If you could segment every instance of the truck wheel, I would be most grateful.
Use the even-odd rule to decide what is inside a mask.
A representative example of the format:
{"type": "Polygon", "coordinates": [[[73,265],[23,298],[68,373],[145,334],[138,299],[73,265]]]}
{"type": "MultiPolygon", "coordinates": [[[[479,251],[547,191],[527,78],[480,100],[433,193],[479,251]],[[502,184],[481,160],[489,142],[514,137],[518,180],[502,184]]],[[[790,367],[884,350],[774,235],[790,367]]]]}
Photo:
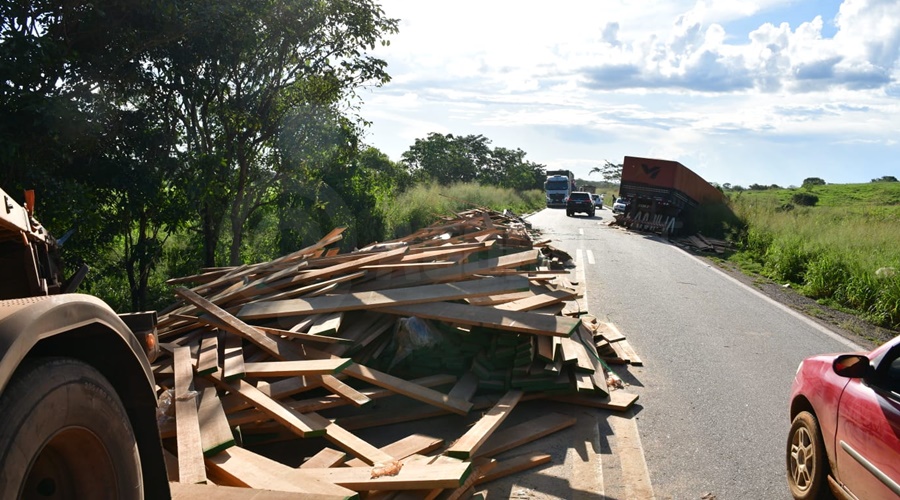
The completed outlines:
{"type": "Polygon", "coordinates": [[[831,498],[829,488],[827,484],[827,459],[824,445],[817,420],[811,413],[805,411],[800,413],[793,419],[786,448],[787,478],[792,496],[796,499],[808,499],[831,498]]]}
{"type": "Polygon", "coordinates": [[[72,499],[96,498],[143,499],[143,488],[140,459],[133,431],[120,399],[107,379],[94,368],[78,360],[67,358],[39,358],[26,361],[21,365],[0,397],[0,413],[3,417],[3,425],[0,429],[0,498],[39,498],[72,499]]]}

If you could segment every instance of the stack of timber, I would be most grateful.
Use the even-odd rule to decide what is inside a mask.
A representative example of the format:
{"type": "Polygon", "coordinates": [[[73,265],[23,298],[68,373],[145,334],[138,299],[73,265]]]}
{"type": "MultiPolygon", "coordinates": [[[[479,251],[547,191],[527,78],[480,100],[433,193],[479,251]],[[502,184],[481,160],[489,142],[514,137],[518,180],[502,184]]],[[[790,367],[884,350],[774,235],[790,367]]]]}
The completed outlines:
{"type": "Polygon", "coordinates": [[[546,463],[550,455],[532,454],[501,461],[501,453],[575,424],[573,418],[554,413],[505,429],[500,425],[520,401],[544,399],[618,410],[630,408],[637,396],[609,389],[605,361],[619,358],[597,350],[601,343],[621,343],[595,320],[558,314],[577,293],[558,279],[568,271],[548,268],[546,242],[535,244],[526,226],[513,217],[484,210],[472,210],[441,220],[408,236],[347,253],[337,251],[343,228],[337,228],[310,246],[266,263],[211,269],[197,275],[169,280],[176,288],[177,302],[161,313],[157,331],[164,353],[152,365],[160,395],[160,433],[169,455],[173,491],[197,491],[186,485],[211,484],[211,488],[239,487],[294,493],[305,498],[465,498],[487,481],[546,463]],[[452,414],[460,415],[458,438],[449,442],[416,432],[378,448],[352,431],[452,414]],[[277,461],[253,449],[256,444],[299,440],[322,444],[316,452],[277,461]]]}

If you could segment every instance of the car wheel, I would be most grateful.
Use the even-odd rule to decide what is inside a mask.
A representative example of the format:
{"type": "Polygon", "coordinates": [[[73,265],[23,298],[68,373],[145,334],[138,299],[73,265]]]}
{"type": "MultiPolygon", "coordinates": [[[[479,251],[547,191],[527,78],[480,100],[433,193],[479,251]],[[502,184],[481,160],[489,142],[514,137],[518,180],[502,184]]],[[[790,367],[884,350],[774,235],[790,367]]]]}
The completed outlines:
{"type": "Polygon", "coordinates": [[[144,498],[140,458],[133,431],[122,403],[109,381],[93,367],[72,358],[40,358],[25,363],[19,368],[0,398],[0,412],[4,421],[0,434],[0,498],[106,498],[135,499],[144,498]]]}
{"type": "Polygon", "coordinates": [[[594,211],[590,213],[591,218],[592,217],[595,217],[596,215],[596,211],[594,211]]]}
{"type": "Polygon", "coordinates": [[[572,216],[572,212],[568,211],[566,213],[567,217],[571,217],[572,216]]]}
{"type": "Polygon", "coordinates": [[[823,440],[817,420],[811,413],[805,411],[798,414],[794,419],[792,423],[786,448],[787,474],[788,483],[792,494],[795,499],[817,499],[830,494],[827,482],[827,458],[823,440]]]}

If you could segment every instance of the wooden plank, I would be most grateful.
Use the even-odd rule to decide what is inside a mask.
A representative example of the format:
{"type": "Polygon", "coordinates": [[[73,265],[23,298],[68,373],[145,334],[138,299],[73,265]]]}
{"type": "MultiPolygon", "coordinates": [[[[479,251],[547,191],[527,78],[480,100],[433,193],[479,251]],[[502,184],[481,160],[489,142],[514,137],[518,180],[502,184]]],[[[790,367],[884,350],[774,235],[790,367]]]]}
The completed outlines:
{"type": "Polygon", "coordinates": [[[197,374],[201,376],[211,373],[218,370],[219,363],[218,356],[219,352],[218,343],[218,332],[209,332],[204,334],[200,343],[200,348],[196,370],[197,374]]]}
{"type": "Polygon", "coordinates": [[[477,391],[479,381],[477,375],[470,371],[468,371],[460,378],[447,395],[451,398],[456,398],[463,401],[470,401],[477,391]]]}
{"type": "Polygon", "coordinates": [[[343,317],[343,313],[338,312],[330,314],[324,314],[315,322],[311,326],[307,333],[314,336],[319,335],[333,336],[336,335],[341,325],[343,317]]]}
{"type": "Polygon", "coordinates": [[[315,420],[288,407],[264,394],[260,390],[243,380],[226,381],[219,373],[208,375],[218,386],[238,394],[259,409],[286,427],[292,432],[302,437],[310,437],[319,436],[325,433],[325,427],[315,420]]]}
{"type": "Polygon", "coordinates": [[[187,483],[205,483],[207,479],[203,458],[200,427],[198,415],[197,394],[193,389],[193,375],[192,364],[189,347],[177,347],[174,352],[175,390],[175,410],[177,430],[177,451],[179,475],[179,481],[187,483]]]}
{"type": "Polygon", "coordinates": [[[555,338],[546,336],[536,336],[535,338],[537,350],[536,351],[537,357],[547,362],[553,362],[555,353],[555,338]]]}
{"type": "Polygon", "coordinates": [[[236,335],[230,335],[225,332],[224,336],[223,361],[223,377],[227,380],[233,380],[245,377],[245,369],[242,345],[242,338],[236,335]]]}
{"type": "Polygon", "coordinates": [[[538,261],[538,251],[529,250],[494,258],[486,259],[430,271],[420,272],[390,280],[381,280],[364,284],[360,286],[365,290],[376,290],[389,288],[408,287],[433,283],[457,282],[465,280],[480,273],[494,269],[513,268],[522,266],[535,265],[538,261]]]}
{"type": "Polygon", "coordinates": [[[345,452],[326,447],[324,448],[301,464],[298,468],[324,468],[338,466],[344,464],[347,455],[345,452]]]}
{"type": "MultiPolygon", "coordinates": [[[[382,451],[399,460],[402,460],[416,454],[427,454],[439,448],[445,440],[422,434],[412,434],[381,448],[382,451]]],[[[363,467],[367,465],[364,461],[357,459],[346,461],[346,466],[357,467],[363,467]]]]}
{"type": "Polygon", "coordinates": [[[548,463],[552,460],[550,455],[537,452],[530,452],[530,453],[503,461],[499,461],[496,467],[489,472],[479,477],[475,484],[479,485],[526,470],[548,463]]]}
{"type": "Polygon", "coordinates": [[[622,351],[632,365],[639,366],[643,366],[643,362],[634,350],[633,348],[627,340],[623,340],[612,345],[618,346],[622,351]]]}
{"type": "Polygon", "coordinates": [[[394,376],[357,364],[353,364],[345,369],[343,373],[352,377],[359,379],[431,405],[465,416],[473,405],[466,401],[446,395],[438,391],[415,384],[394,376]]]}
{"type": "Polygon", "coordinates": [[[529,288],[527,280],[517,276],[500,278],[485,278],[477,280],[462,282],[416,286],[379,291],[363,292],[305,299],[295,299],[247,304],[240,309],[237,317],[248,320],[295,315],[316,314],[354,310],[374,309],[386,305],[403,305],[464,299],[470,297],[525,290],[529,288]]]}
{"type": "Polygon", "coordinates": [[[312,335],[307,333],[297,332],[276,328],[257,326],[253,327],[268,334],[282,336],[295,340],[319,343],[334,344],[352,344],[352,341],[344,338],[324,335],[312,335]]]}
{"type": "Polygon", "coordinates": [[[454,463],[422,465],[404,465],[397,475],[373,478],[369,468],[355,467],[345,467],[314,469],[297,469],[293,476],[299,480],[312,476],[357,491],[406,490],[441,488],[455,488],[461,485],[471,471],[471,463],[465,462],[454,463]]]}
{"type": "MultiPolygon", "coordinates": [[[[321,375],[322,385],[329,389],[329,390],[345,399],[355,406],[360,407],[368,404],[372,401],[368,397],[331,375],[321,375]]],[[[345,369],[358,365],[352,364],[346,367],[345,369]]]]}
{"type": "Polygon", "coordinates": [[[475,454],[473,458],[484,457],[493,457],[507,451],[572,426],[577,422],[577,418],[559,413],[547,413],[539,417],[494,433],[475,454]]]}
{"type": "Polygon", "coordinates": [[[462,459],[469,459],[505,419],[522,397],[523,392],[519,390],[510,390],[485,415],[444,453],[449,456],[462,459]]]}
{"type": "Polygon", "coordinates": [[[370,465],[378,463],[386,464],[395,460],[395,458],[387,453],[377,448],[335,423],[314,412],[305,415],[315,424],[325,429],[325,438],[345,450],[353,454],[370,465]]]}
{"type": "Polygon", "coordinates": [[[613,323],[601,322],[598,326],[597,333],[603,336],[604,339],[611,343],[620,341],[626,338],[618,329],[613,323]]]}
{"type": "Polygon", "coordinates": [[[245,372],[247,376],[254,377],[283,377],[309,375],[334,374],[339,373],[353,362],[350,358],[332,358],[330,359],[308,360],[245,363],[245,372]]]}
{"type": "Polygon", "coordinates": [[[606,409],[616,411],[625,411],[632,406],[634,402],[638,399],[637,395],[620,390],[610,391],[609,396],[592,397],[584,395],[554,395],[546,398],[555,401],[589,407],[606,409]]]}
{"type": "Polygon", "coordinates": [[[609,393],[608,384],[606,378],[606,370],[599,356],[596,348],[592,342],[593,337],[590,329],[586,325],[582,324],[573,336],[580,339],[580,343],[588,356],[588,361],[593,368],[590,376],[595,388],[605,394],[609,393]]]}
{"type": "Polygon", "coordinates": [[[203,389],[198,410],[198,416],[200,424],[201,439],[203,455],[208,457],[235,445],[235,440],[217,393],[215,387],[209,386],[203,389]]]}
{"type": "Polygon", "coordinates": [[[579,319],[559,316],[553,316],[521,311],[504,311],[494,308],[444,302],[437,303],[382,307],[377,311],[406,316],[417,316],[424,318],[471,326],[478,326],[522,333],[568,337],[580,323],[579,319]]]}
{"type": "Polygon", "coordinates": [[[346,499],[347,496],[330,495],[322,493],[273,491],[266,489],[256,489],[244,487],[220,486],[210,484],[204,485],[196,485],[174,482],[170,482],[169,487],[172,500],[197,500],[204,499],[227,500],[333,500],[346,499]]]}
{"type": "Polygon", "coordinates": [[[556,290],[526,298],[521,299],[495,306],[495,308],[502,310],[515,311],[530,311],[569,300],[573,299],[576,295],[575,291],[565,290],[556,290]]]}
{"type": "Polygon", "coordinates": [[[313,475],[304,476],[302,481],[298,481],[291,473],[297,470],[239,447],[233,447],[206,459],[206,464],[211,472],[212,479],[219,484],[230,486],[241,486],[251,488],[292,492],[314,495],[330,495],[324,498],[342,499],[357,498],[355,492],[313,475]]]}

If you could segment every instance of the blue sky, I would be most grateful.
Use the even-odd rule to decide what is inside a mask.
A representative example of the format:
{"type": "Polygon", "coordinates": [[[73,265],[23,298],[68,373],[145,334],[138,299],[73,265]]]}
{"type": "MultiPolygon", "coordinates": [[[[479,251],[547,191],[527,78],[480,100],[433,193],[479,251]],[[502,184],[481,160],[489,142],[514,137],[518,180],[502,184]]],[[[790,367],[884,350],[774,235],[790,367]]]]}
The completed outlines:
{"type": "Polygon", "coordinates": [[[372,122],[365,140],[396,160],[417,140],[431,132],[485,135],[494,147],[521,148],[528,159],[555,168],[568,168],[587,180],[590,169],[605,162],[621,163],[625,155],[678,160],[709,181],[747,186],[757,184],[800,185],[806,177],[819,177],[830,183],[857,183],[888,175],[900,177],[900,0],[759,0],[737,1],[563,0],[556,2],[529,0],[457,0],[451,3],[416,0],[380,0],[386,15],[400,20],[400,31],[373,54],[387,61],[392,82],[363,92],[362,117],[372,122]]]}

